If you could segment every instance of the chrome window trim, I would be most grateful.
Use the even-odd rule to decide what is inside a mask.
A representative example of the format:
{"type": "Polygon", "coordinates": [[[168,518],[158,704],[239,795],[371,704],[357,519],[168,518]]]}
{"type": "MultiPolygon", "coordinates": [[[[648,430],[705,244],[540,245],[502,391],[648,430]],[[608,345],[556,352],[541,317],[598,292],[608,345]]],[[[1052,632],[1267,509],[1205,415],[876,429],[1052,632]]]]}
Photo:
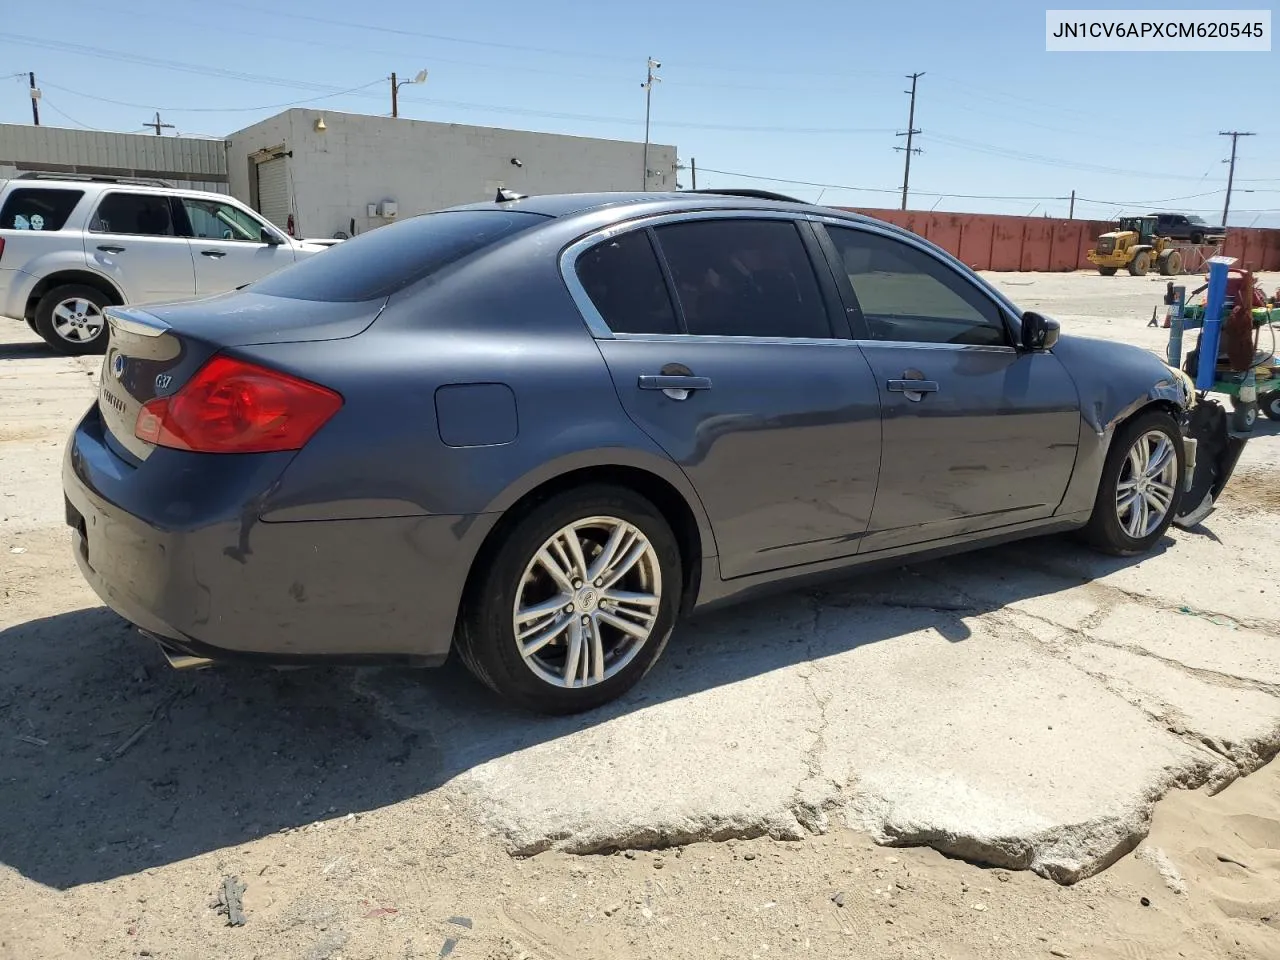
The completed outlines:
{"type": "Polygon", "coordinates": [[[1011,354],[1015,354],[1019,352],[1015,347],[1006,345],[964,344],[941,342],[910,341],[860,340],[851,341],[865,349],[886,348],[904,348],[1011,354]]]}
{"type": "Polygon", "coordinates": [[[721,335],[622,333],[603,338],[621,341],[684,343],[694,342],[703,343],[807,346],[829,346],[834,345],[854,346],[858,342],[848,338],[762,337],[721,335]]]}
{"type": "Polygon", "coordinates": [[[629,334],[613,332],[595,307],[576,273],[576,262],[581,255],[597,244],[620,234],[678,222],[714,219],[774,219],[794,222],[806,221],[865,231],[901,242],[935,258],[992,301],[1005,320],[1007,331],[1016,343],[1022,312],[1003,294],[946,251],[913,234],[876,222],[807,212],[743,209],[707,209],[653,214],[610,225],[587,234],[567,246],[559,256],[559,272],[594,339],[661,339],[678,342],[771,343],[850,343],[1018,353],[1017,347],[1012,345],[995,346],[904,341],[852,340],[835,336],[828,338],[742,337],[690,334],[629,334]]]}

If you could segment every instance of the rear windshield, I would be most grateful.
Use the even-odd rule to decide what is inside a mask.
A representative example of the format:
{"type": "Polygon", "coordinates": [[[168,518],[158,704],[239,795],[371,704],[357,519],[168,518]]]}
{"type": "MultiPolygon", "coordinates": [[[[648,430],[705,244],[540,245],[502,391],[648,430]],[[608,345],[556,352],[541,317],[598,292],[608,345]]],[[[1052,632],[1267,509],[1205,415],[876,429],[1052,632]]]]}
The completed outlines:
{"type": "Polygon", "coordinates": [[[0,212],[0,229],[43,231],[57,231],[63,228],[71,213],[83,195],[83,191],[66,189],[19,188],[12,191],[6,199],[0,212]]]}
{"type": "Polygon", "coordinates": [[[462,210],[428,214],[383,227],[335,245],[252,285],[253,292],[283,298],[335,302],[355,302],[383,298],[462,258],[547,220],[541,215],[510,211],[462,210]]]}

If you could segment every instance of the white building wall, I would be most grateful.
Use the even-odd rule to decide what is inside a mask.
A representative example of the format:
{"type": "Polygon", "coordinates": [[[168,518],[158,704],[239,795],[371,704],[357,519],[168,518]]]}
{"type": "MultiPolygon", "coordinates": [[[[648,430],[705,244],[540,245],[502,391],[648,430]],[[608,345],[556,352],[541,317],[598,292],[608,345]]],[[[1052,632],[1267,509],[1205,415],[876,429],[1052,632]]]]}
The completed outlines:
{"type": "MultiPolygon", "coordinates": [[[[229,136],[228,168],[232,195],[252,203],[250,157],[258,151],[283,145],[287,152],[297,231],[302,236],[326,237],[340,231],[361,233],[387,222],[368,213],[368,206],[394,200],[401,219],[460,203],[492,199],[500,185],[525,194],[638,190],[643,166],[643,143],[299,109],[294,109],[229,136]],[[324,130],[316,130],[317,121],[323,118],[324,130]]],[[[675,190],[676,147],[651,143],[646,188],[652,190],[675,190]]]]}

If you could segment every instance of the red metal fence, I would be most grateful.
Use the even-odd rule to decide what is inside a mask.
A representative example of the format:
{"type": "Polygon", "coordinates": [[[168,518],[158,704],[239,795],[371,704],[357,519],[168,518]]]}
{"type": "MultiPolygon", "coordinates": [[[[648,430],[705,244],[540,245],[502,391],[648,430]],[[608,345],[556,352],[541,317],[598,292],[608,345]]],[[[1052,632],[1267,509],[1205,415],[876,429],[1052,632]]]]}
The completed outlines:
{"type": "MultiPolygon", "coordinates": [[[[849,208],[863,214],[901,226],[939,245],[975,269],[1005,271],[1068,271],[1094,268],[1085,257],[1098,235],[1114,227],[1114,222],[959,213],[936,213],[879,209],[849,208]]],[[[1244,266],[1254,270],[1280,270],[1280,230],[1233,228],[1228,233],[1221,253],[1239,259],[1244,266]]],[[[1202,251],[1208,256],[1214,252],[1213,246],[1204,246],[1202,251]]]]}

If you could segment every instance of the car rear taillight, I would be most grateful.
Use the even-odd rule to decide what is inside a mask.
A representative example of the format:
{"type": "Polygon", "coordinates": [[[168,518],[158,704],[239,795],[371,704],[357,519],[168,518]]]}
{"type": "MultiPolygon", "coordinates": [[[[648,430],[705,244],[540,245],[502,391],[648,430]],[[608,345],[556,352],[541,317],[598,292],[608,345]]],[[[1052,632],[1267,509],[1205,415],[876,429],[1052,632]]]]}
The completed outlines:
{"type": "Polygon", "coordinates": [[[172,396],[155,398],[143,405],[136,420],[135,435],[143,441],[170,448],[211,453],[261,453],[300,449],[342,407],[343,397],[326,387],[268,368],[226,356],[214,356],[172,396]]]}
{"type": "Polygon", "coordinates": [[[0,238],[0,257],[2,259],[5,245],[5,240],[2,238],[0,238]]]}

